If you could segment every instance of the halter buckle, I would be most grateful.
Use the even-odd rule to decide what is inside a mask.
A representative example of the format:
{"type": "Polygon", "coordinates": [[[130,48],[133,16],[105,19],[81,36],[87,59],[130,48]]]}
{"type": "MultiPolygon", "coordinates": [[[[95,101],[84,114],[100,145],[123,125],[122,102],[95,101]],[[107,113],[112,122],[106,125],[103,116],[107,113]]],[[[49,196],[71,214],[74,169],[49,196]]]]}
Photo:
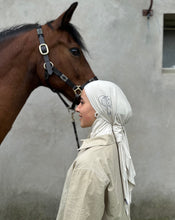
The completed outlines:
{"type": "Polygon", "coordinates": [[[80,85],[76,85],[73,89],[74,93],[77,95],[81,95],[82,89],[80,85]]]}
{"type": "Polygon", "coordinates": [[[41,55],[45,55],[49,54],[49,49],[47,45],[48,44],[43,43],[39,45],[39,50],[41,54],[41,55]]]}

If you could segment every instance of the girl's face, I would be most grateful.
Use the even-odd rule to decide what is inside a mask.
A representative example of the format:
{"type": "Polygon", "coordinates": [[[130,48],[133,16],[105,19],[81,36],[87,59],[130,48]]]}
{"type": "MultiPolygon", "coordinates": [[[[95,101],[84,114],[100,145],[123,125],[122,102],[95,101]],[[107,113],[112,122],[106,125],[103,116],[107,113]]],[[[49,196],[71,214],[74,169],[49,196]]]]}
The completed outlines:
{"type": "Polygon", "coordinates": [[[83,90],[81,95],[80,104],[77,106],[76,111],[79,112],[80,122],[81,127],[83,128],[92,126],[92,125],[96,118],[95,117],[95,111],[91,105],[86,95],[85,90],[83,90]]]}

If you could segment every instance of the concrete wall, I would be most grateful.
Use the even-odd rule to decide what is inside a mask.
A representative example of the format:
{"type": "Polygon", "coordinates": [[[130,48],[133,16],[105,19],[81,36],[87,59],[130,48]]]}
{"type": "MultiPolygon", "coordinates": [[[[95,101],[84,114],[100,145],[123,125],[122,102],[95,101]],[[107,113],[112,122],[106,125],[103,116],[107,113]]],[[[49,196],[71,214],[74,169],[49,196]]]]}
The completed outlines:
{"type": "MultiPolygon", "coordinates": [[[[128,1],[124,0],[91,0],[85,1],[79,0],[79,5],[73,17],[72,23],[76,24],[80,29],[89,50],[90,54],[87,58],[96,75],[101,79],[111,80],[118,84],[124,91],[132,106],[134,114],[127,127],[129,142],[137,174],[136,183],[137,185],[133,193],[132,220],[175,220],[175,177],[174,173],[175,167],[175,123],[174,114],[175,104],[174,100],[175,88],[175,74],[162,74],[163,22],[163,13],[175,13],[175,0],[154,0],[154,16],[148,19],[142,16],[142,9],[149,8],[149,1],[145,0],[128,1]]],[[[12,129],[2,144],[0,150],[0,220],[25,220],[29,219],[36,220],[49,220],[55,218],[65,177],[66,171],[76,155],[76,144],[69,115],[64,106],[52,92],[45,88],[39,88],[33,92],[18,117],[12,129]]],[[[17,0],[13,1],[7,0],[0,0],[0,28],[9,27],[15,24],[38,22],[42,23],[55,18],[66,9],[74,1],[70,0],[34,0],[28,1],[17,0]]],[[[80,139],[88,135],[89,129],[81,129],[78,125],[80,139]]]]}

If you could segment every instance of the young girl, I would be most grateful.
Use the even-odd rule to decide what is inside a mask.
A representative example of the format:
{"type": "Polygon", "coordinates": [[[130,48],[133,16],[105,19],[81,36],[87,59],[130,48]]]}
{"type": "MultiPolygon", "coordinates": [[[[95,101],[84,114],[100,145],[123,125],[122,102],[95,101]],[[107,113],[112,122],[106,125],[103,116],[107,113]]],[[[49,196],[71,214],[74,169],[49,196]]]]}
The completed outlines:
{"type": "Polygon", "coordinates": [[[56,219],[59,220],[130,220],[131,191],[136,182],[134,180],[135,172],[130,154],[126,131],[124,126],[128,121],[132,114],[132,111],[129,102],[124,94],[118,86],[111,82],[99,80],[90,83],[86,85],[81,95],[81,101],[76,110],[79,114],[81,127],[92,127],[92,128],[89,138],[84,140],[77,157],[71,166],[67,174],[58,214],[56,219]]]}

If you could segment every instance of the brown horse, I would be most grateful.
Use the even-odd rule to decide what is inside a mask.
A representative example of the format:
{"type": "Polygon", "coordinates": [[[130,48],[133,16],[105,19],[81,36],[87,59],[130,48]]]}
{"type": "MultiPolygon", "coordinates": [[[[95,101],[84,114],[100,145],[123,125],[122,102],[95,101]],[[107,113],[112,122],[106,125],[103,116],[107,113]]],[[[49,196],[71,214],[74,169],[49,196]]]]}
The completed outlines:
{"type": "Polygon", "coordinates": [[[62,93],[66,97],[70,100],[73,101],[76,92],[79,93],[81,88],[75,85],[82,85],[91,79],[94,75],[81,50],[85,49],[82,38],[74,26],[70,22],[72,15],[78,3],[74,3],[60,16],[56,19],[42,26],[37,24],[31,25],[20,25],[0,33],[0,112],[0,144],[11,128],[12,125],[18,114],[33,90],[40,86],[45,86],[62,93]],[[57,71],[53,73],[53,69],[57,71]],[[44,63],[45,70],[43,67],[44,63]]]}

